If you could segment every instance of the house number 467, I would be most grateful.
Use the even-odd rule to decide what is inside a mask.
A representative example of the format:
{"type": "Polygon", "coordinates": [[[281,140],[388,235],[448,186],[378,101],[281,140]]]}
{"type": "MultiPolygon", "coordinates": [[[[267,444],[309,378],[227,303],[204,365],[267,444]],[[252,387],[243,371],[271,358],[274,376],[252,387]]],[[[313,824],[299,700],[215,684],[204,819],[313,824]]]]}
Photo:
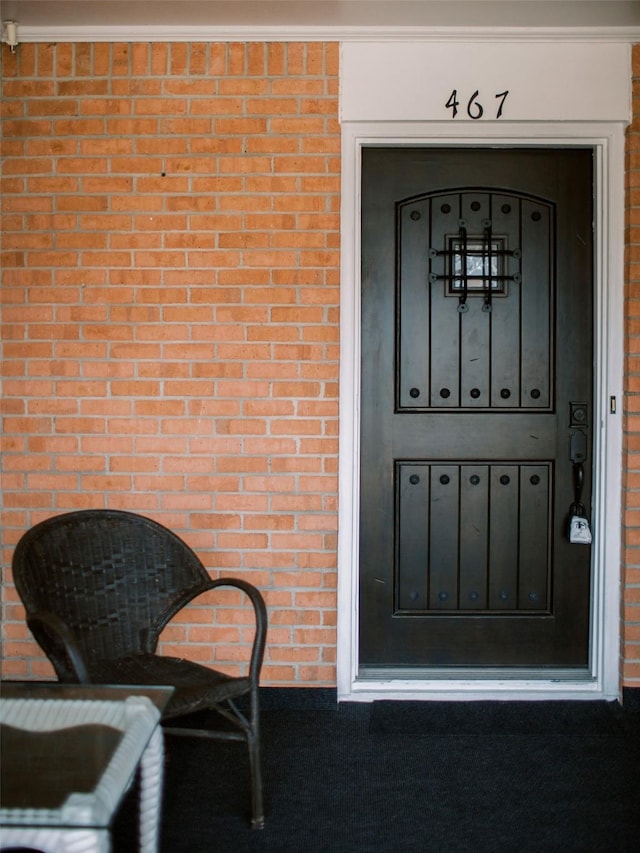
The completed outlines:
{"type": "MultiPolygon", "coordinates": [[[[470,119],[477,120],[483,117],[485,110],[479,99],[479,90],[476,90],[469,99],[466,105],[466,113],[470,119]]],[[[460,102],[458,98],[458,90],[454,89],[445,105],[448,108],[452,110],[452,118],[456,118],[459,112],[460,102]]],[[[510,90],[505,90],[504,92],[498,93],[494,96],[498,101],[495,117],[497,119],[502,118],[503,108],[510,90]]]]}

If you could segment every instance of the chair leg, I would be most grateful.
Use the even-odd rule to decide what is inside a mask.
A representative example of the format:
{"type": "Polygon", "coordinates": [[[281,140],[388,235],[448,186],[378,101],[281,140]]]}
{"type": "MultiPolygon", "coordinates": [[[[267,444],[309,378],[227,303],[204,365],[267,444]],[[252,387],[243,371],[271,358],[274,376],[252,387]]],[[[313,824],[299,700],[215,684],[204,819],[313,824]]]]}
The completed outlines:
{"type": "Polygon", "coordinates": [[[251,828],[256,830],[263,829],[265,825],[262,784],[260,749],[260,742],[258,734],[253,731],[248,734],[248,744],[251,780],[252,815],[251,818],[251,828]]]}
{"type": "Polygon", "coordinates": [[[249,756],[251,779],[251,786],[252,808],[251,827],[256,830],[263,829],[265,824],[261,766],[260,716],[258,686],[256,682],[252,687],[250,695],[250,723],[246,733],[249,756]]]}

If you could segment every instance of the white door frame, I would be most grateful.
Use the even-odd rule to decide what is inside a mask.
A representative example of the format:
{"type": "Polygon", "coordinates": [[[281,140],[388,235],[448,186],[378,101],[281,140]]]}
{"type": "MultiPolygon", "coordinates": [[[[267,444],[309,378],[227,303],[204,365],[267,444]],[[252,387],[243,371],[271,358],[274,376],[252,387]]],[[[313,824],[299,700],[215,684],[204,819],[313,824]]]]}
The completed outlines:
{"type": "Polygon", "coordinates": [[[575,699],[618,698],[619,694],[621,491],[624,299],[624,122],[542,122],[458,123],[403,121],[345,121],[342,128],[342,218],[339,521],[338,569],[338,651],[337,666],[338,696],[341,701],[371,701],[375,699],[575,699]],[[538,677],[514,674],[497,677],[488,671],[456,678],[449,673],[439,677],[435,671],[415,678],[361,678],[358,671],[359,580],[360,342],[360,245],[361,149],[370,144],[401,146],[477,146],[522,147],[546,146],[591,147],[594,152],[595,257],[594,270],[594,460],[591,643],[589,677],[559,673],[538,677]]]}

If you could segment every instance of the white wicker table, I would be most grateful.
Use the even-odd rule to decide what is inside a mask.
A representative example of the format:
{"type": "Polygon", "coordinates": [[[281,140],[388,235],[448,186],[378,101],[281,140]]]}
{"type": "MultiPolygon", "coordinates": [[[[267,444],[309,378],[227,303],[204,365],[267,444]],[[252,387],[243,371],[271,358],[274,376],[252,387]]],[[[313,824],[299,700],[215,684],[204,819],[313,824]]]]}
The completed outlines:
{"type": "Polygon", "coordinates": [[[111,849],[110,823],[123,797],[140,767],[140,848],[143,853],[157,853],[158,848],[163,767],[163,738],[159,723],[162,712],[174,688],[74,686],[2,683],[0,706],[0,729],[2,733],[2,755],[0,797],[0,848],[31,847],[46,853],[107,853],[111,849]]]}

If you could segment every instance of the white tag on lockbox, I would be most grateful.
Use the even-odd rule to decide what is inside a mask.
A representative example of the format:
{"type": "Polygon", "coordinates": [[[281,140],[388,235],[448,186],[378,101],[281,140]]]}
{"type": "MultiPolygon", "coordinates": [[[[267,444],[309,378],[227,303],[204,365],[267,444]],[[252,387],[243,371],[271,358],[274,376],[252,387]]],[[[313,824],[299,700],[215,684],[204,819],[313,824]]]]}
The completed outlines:
{"type": "Polygon", "coordinates": [[[575,515],[571,517],[569,529],[569,541],[574,544],[591,544],[592,538],[588,518],[575,515]]]}

